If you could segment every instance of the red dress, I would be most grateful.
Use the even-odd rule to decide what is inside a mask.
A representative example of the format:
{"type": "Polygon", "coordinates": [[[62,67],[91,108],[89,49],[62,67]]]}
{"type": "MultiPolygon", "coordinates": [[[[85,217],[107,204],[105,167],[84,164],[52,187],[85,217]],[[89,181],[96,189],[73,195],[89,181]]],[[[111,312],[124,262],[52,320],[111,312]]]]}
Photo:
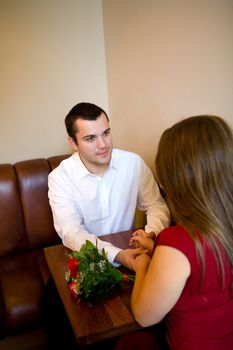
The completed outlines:
{"type": "Polygon", "coordinates": [[[172,350],[233,350],[233,297],[232,282],[233,278],[231,268],[226,256],[225,252],[222,247],[222,254],[224,262],[225,276],[225,283],[223,288],[218,266],[213,254],[207,246],[203,244],[205,256],[206,267],[206,271],[203,283],[200,290],[199,285],[201,274],[201,267],[198,260],[194,243],[185,229],[180,226],[171,226],[160,233],[157,238],[156,245],[164,245],[173,247],[184,253],[190,262],[191,272],[183,291],[179,299],[173,308],[166,317],[167,329],[167,340],[172,350]]]}

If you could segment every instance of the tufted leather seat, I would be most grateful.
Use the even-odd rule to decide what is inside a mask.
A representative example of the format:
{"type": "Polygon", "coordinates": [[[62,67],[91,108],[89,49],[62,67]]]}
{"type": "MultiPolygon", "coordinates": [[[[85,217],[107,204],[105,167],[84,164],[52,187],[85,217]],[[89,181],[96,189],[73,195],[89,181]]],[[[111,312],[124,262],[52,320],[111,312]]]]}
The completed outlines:
{"type": "Polygon", "coordinates": [[[64,159],[69,155],[61,155],[44,159],[35,159],[19,162],[13,165],[9,164],[0,164],[0,339],[7,337],[27,332],[41,327],[43,322],[42,302],[44,289],[50,275],[43,251],[44,247],[60,243],[60,239],[54,230],[52,216],[48,199],[48,174],[53,169],[64,159]]]}

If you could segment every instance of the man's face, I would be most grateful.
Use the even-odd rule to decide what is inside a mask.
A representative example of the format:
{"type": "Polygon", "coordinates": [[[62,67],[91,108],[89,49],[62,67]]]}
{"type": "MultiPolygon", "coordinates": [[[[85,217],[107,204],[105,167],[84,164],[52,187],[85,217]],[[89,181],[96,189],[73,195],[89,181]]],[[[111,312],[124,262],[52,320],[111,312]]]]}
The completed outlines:
{"type": "Polygon", "coordinates": [[[104,113],[102,113],[96,120],[92,121],[80,119],[76,119],[75,126],[77,131],[76,136],[76,145],[72,139],[69,140],[73,147],[79,154],[82,161],[88,170],[93,173],[98,174],[103,174],[107,168],[111,159],[112,147],[112,138],[109,123],[104,113]]]}

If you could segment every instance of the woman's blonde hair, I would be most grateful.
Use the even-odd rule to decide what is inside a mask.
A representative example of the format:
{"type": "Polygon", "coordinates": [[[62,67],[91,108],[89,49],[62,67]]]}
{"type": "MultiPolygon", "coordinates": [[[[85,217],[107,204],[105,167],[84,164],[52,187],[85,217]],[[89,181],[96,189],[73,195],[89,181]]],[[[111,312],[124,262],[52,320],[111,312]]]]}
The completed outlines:
{"type": "Polygon", "coordinates": [[[233,135],[232,130],[222,118],[216,116],[206,115],[201,115],[184,119],[165,131],[160,140],[155,163],[158,182],[165,193],[168,205],[170,209],[175,222],[180,224],[186,228],[195,242],[198,254],[202,262],[203,270],[203,278],[205,271],[205,265],[204,252],[199,239],[199,234],[204,240],[213,250],[224,282],[224,272],[222,255],[218,242],[221,242],[227,253],[232,267],[233,265],[233,135]]]}

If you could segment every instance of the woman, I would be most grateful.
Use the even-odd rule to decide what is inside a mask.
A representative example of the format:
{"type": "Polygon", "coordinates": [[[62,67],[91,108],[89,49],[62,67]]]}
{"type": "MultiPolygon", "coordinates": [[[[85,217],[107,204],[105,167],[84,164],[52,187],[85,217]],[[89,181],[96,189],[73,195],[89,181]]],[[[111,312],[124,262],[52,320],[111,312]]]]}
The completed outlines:
{"type": "MultiPolygon", "coordinates": [[[[232,130],[222,118],[207,115],[187,118],[165,131],[160,140],[155,164],[158,182],[166,195],[166,199],[176,225],[170,227],[162,231],[155,239],[155,248],[152,260],[147,254],[143,254],[134,259],[132,268],[137,272],[131,300],[132,310],[137,321],[145,327],[156,324],[166,317],[167,342],[171,350],[233,350],[233,344],[233,192],[233,137],[232,130]]],[[[143,234],[131,238],[145,248],[151,246],[152,241],[143,234]]]]}

